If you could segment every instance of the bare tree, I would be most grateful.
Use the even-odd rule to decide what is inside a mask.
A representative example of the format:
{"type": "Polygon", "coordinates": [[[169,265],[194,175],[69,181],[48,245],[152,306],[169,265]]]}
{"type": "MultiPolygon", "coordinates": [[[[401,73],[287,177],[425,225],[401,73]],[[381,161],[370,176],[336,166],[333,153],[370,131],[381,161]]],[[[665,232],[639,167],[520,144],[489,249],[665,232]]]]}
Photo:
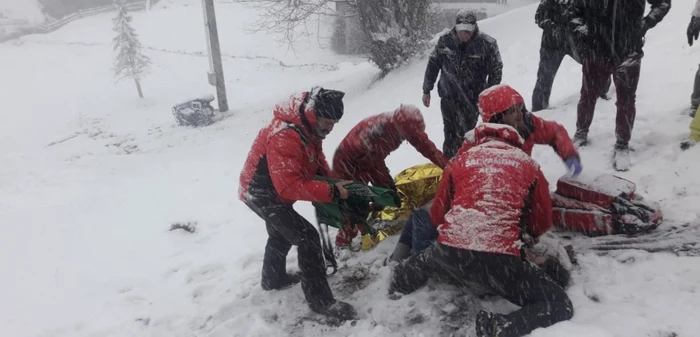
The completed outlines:
{"type": "MultiPolygon", "coordinates": [[[[309,21],[314,21],[318,22],[321,17],[326,16],[335,16],[339,14],[329,5],[335,1],[325,0],[233,0],[233,2],[246,4],[249,7],[254,8],[258,11],[259,19],[248,28],[253,31],[263,31],[281,34],[282,36],[281,41],[291,47],[295,41],[297,36],[297,28],[305,26],[309,21]]],[[[352,0],[348,3],[354,3],[356,0],[352,0]]]]}
{"type": "MultiPolygon", "coordinates": [[[[360,24],[363,42],[363,51],[367,53],[369,58],[384,74],[402,65],[412,56],[424,49],[424,43],[429,38],[430,6],[433,0],[352,0],[342,1],[349,9],[344,13],[339,13],[330,5],[337,1],[323,0],[232,0],[238,3],[244,3],[258,11],[259,19],[249,28],[253,31],[264,31],[281,34],[283,42],[292,47],[297,36],[298,28],[303,27],[310,21],[319,22],[321,17],[346,15],[356,17],[360,24]]],[[[341,31],[343,27],[336,22],[336,29],[341,31]]]]}

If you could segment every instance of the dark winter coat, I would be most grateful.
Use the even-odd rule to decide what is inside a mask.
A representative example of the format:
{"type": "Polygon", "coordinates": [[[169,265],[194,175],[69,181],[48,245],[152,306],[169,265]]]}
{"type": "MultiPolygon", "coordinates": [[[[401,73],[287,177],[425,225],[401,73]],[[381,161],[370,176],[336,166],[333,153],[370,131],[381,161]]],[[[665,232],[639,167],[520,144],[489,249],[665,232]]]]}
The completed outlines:
{"type": "Polygon", "coordinates": [[[521,256],[522,237],[525,232],[534,237],[538,237],[550,229],[552,222],[552,206],[549,191],[548,183],[536,161],[523,151],[524,140],[515,129],[508,125],[485,123],[475,129],[471,148],[467,151],[461,151],[445,169],[431,209],[431,219],[439,228],[438,242],[447,246],[467,250],[521,256]]]}
{"type": "Polygon", "coordinates": [[[454,100],[460,102],[470,102],[474,104],[478,103],[478,96],[485,88],[501,83],[503,66],[497,42],[494,38],[477,30],[468,42],[460,42],[456,35],[456,29],[452,30],[440,37],[430,56],[425,73],[423,85],[423,93],[428,94],[434,87],[435,82],[439,73],[438,93],[441,98],[454,100]]]}
{"type": "Polygon", "coordinates": [[[285,104],[277,105],[274,111],[274,117],[270,124],[261,130],[255,139],[240,175],[239,186],[239,198],[245,202],[254,199],[292,204],[298,200],[326,203],[333,201],[335,192],[334,186],[327,181],[315,180],[315,176],[333,176],[322,150],[321,139],[315,134],[316,116],[313,109],[307,109],[307,92],[301,95],[293,97],[285,104]]]}
{"type": "Polygon", "coordinates": [[[570,35],[570,23],[571,19],[566,16],[570,13],[569,6],[572,0],[541,0],[535,15],[535,22],[543,31],[541,43],[541,48],[552,50],[569,51],[570,46],[567,40],[570,35]]]}
{"type": "Polygon", "coordinates": [[[647,30],[654,27],[665,17],[671,6],[671,0],[620,0],[573,0],[571,21],[573,33],[580,44],[577,48],[583,57],[607,57],[619,60],[624,60],[635,55],[642,56],[643,39],[647,30]],[[648,16],[644,16],[646,1],[652,6],[648,16]]]}
{"type": "Polygon", "coordinates": [[[429,138],[425,131],[425,122],[418,107],[410,105],[402,105],[393,112],[372,116],[363,120],[354,127],[341,142],[333,157],[333,170],[337,176],[346,179],[362,181],[364,183],[371,183],[375,186],[390,188],[394,185],[394,181],[386,166],[385,161],[389,154],[398,149],[403,142],[407,141],[413,146],[425,157],[443,169],[449,161],[429,138]]]}

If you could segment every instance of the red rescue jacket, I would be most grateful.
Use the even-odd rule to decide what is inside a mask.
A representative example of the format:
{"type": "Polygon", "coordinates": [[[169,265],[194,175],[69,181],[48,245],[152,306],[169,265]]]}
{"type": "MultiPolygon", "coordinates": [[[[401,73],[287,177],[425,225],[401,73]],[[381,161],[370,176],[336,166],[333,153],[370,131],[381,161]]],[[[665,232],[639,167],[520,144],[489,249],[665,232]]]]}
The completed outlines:
{"type": "Polygon", "coordinates": [[[565,160],[571,157],[580,157],[574,145],[565,128],[560,124],[554,121],[548,121],[531,114],[532,122],[534,129],[532,133],[524,142],[523,149],[528,155],[532,155],[532,150],[535,144],[539,144],[550,145],[561,158],[565,160]]]}
{"type": "Polygon", "coordinates": [[[467,150],[459,153],[443,172],[443,176],[431,209],[431,219],[439,229],[438,243],[461,249],[520,256],[523,232],[538,237],[551,228],[552,212],[548,183],[535,160],[522,150],[524,141],[515,129],[507,125],[486,123],[476,128],[467,150]]]}
{"type": "Polygon", "coordinates": [[[249,153],[240,176],[239,187],[239,198],[244,201],[265,200],[292,204],[298,200],[327,203],[333,200],[333,188],[328,182],[315,180],[314,175],[333,176],[323,153],[321,139],[315,135],[316,116],[312,109],[306,109],[307,91],[299,96],[293,97],[285,104],[277,105],[274,111],[274,117],[270,124],[259,132],[249,153]]]}
{"type": "Polygon", "coordinates": [[[371,183],[376,186],[385,187],[393,186],[394,183],[384,160],[406,140],[424,156],[432,162],[442,168],[447,165],[448,160],[429,138],[425,131],[425,122],[419,109],[412,105],[402,105],[393,112],[383,113],[364,119],[351,130],[342,141],[336,151],[333,160],[333,170],[340,177],[344,179],[360,180],[365,183],[371,183]]]}

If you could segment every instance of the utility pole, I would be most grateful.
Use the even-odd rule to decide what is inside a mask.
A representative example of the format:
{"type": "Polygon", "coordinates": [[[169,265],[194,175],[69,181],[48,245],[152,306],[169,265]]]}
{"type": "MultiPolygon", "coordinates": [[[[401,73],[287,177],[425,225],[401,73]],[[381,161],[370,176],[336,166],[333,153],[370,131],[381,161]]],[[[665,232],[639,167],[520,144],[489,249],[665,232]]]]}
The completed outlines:
{"type": "Polygon", "coordinates": [[[209,65],[208,80],[209,84],[216,87],[218,103],[218,108],[220,112],[224,112],[228,111],[228,105],[224,77],[218,33],[216,19],[215,15],[214,0],[202,0],[204,12],[204,20],[209,59],[209,65]]]}

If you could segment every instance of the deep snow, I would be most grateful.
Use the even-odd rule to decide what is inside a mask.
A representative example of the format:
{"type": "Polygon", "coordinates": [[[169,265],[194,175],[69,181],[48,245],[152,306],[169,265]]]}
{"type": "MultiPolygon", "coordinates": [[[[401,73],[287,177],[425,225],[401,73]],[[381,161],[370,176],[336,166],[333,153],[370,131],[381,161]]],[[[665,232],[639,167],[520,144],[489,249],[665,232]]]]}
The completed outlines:
{"type": "MultiPolygon", "coordinates": [[[[470,330],[474,314],[481,308],[504,311],[514,307],[503,300],[480,301],[453,286],[434,284],[394,302],[385,297],[390,269],[381,265],[397,238],[392,237],[368,253],[357,253],[332,280],[335,295],[355,305],[363,318],[356,323],[330,329],[304,320],[308,313],[299,285],[284,292],[262,292],[259,283],[262,253],[266,237],[263,223],[236,198],[238,175],[254,135],[270,118],[274,103],[316,84],[346,90],[346,116],[324,143],[329,159],[341,139],[360,118],[395,109],[402,103],[420,106],[421,84],[426,60],[419,60],[373,84],[377,71],[363,59],[337,56],[318,46],[315,36],[300,42],[293,55],[269,34],[244,35],[244,23],[255,19],[254,11],[222,1],[217,4],[231,116],[203,129],[176,128],[169,108],[185,98],[214,92],[208,83],[200,0],[163,0],[152,12],[135,14],[134,24],[155,66],[143,83],[146,99],[138,100],[132,82],[112,83],[111,13],[79,20],[51,34],[29,36],[0,45],[0,101],[4,103],[0,147],[0,222],[4,229],[0,241],[0,336],[284,336],[288,335],[431,336],[457,329],[470,330]],[[169,232],[172,222],[197,221],[197,233],[169,232]]],[[[700,49],[688,47],[684,37],[692,1],[675,2],[665,21],[648,33],[638,94],[638,112],[633,138],[632,170],[619,175],[636,182],[639,193],[660,202],[668,220],[649,247],[685,245],[692,253],[700,231],[698,204],[700,187],[693,165],[700,162],[700,148],[681,152],[677,144],[688,132],[689,117],[681,113],[687,107],[700,49]],[[671,226],[690,222],[690,226],[667,232],[671,226]]],[[[637,250],[602,251],[603,244],[620,238],[575,238],[581,265],[569,290],[577,312],[571,321],[533,332],[531,336],[660,336],[695,336],[700,329],[696,314],[700,309],[700,264],[698,258],[637,250]]],[[[481,29],[498,39],[504,63],[504,81],[521,92],[529,103],[537,69],[540,32],[534,23],[535,4],[480,22],[481,29]]],[[[584,168],[611,172],[615,100],[599,101],[591,131],[592,145],[581,151],[584,168]]],[[[567,58],[559,71],[551,101],[553,108],[537,115],[559,121],[572,133],[581,78],[579,65],[567,58]]],[[[566,170],[551,149],[542,146],[533,152],[552,184],[566,170]]],[[[426,160],[407,144],[387,159],[393,173],[426,160]]],[[[432,140],[441,145],[443,131],[436,92],[431,108],[422,108],[432,140]]],[[[295,207],[309,219],[314,219],[310,204],[300,203],[295,207]]],[[[296,270],[296,255],[293,249],[287,264],[296,270]]],[[[327,35],[318,38],[327,47],[327,35]]]]}

